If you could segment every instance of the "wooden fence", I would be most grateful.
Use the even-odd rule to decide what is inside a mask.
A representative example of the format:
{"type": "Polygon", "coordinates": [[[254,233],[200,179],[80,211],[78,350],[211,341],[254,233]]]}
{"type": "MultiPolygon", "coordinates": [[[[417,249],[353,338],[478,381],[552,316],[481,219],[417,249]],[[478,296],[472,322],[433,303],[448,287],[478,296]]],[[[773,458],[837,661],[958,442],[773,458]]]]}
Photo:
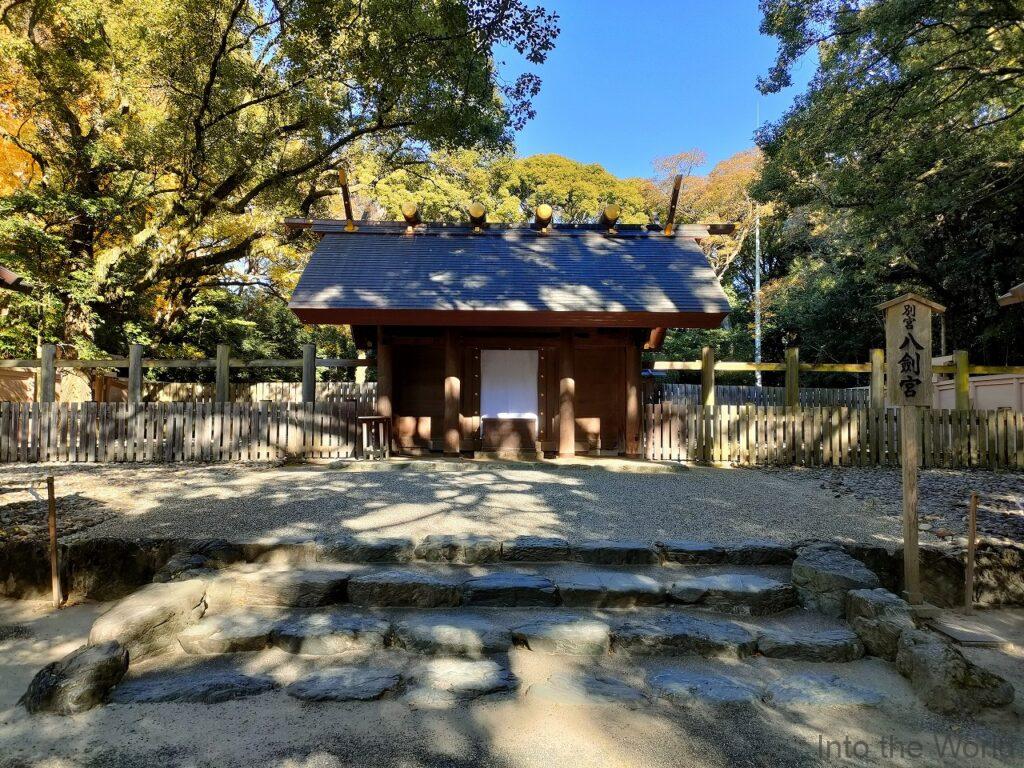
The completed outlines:
{"type": "MultiPolygon", "coordinates": [[[[232,402],[258,402],[266,400],[277,402],[302,402],[302,382],[258,382],[254,383],[233,383],[229,385],[229,397],[232,402]]],[[[148,402],[215,401],[215,384],[196,382],[142,382],[142,398],[148,402]]],[[[356,400],[359,415],[371,415],[376,411],[376,383],[336,382],[316,382],[316,401],[333,401],[356,400]]]]}
{"type": "MultiPolygon", "coordinates": [[[[786,406],[786,391],[784,387],[765,386],[761,387],[742,385],[715,385],[715,403],[720,405],[786,406]]],[[[804,388],[798,389],[799,404],[804,407],[835,406],[868,407],[871,393],[867,387],[853,388],[804,388]]],[[[650,398],[652,402],[669,401],[680,403],[702,404],[702,384],[683,384],[664,383],[653,385],[650,398]]]]}
{"type": "MultiPolygon", "coordinates": [[[[864,466],[899,466],[900,457],[899,410],[839,407],[797,408],[746,406],[708,406],[667,401],[645,405],[644,456],[650,460],[728,463],[743,465],[864,466]]],[[[922,466],[928,467],[979,467],[1024,470],[1024,413],[1008,411],[967,411],[920,409],[922,466]]]]}
{"type": "Polygon", "coordinates": [[[20,403],[0,402],[0,462],[168,462],[271,461],[293,456],[309,458],[357,458],[361,452],[355,403],[217,403],[195,402],[165,403],[20,403]]]}

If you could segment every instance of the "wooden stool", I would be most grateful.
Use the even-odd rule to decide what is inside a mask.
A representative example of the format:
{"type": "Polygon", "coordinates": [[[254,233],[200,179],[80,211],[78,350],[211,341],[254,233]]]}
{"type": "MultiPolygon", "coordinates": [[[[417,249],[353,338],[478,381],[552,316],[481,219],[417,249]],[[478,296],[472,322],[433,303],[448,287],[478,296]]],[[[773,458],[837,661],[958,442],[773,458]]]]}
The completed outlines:
{"type": "Polygon", "coordinates": [[[362,458],[367,458],[372,460],[381,459],[386,459],[390,457],[391,424],[391,418],[382,416],[361,416],[356,419],[361,428],[362,442],[362,458]]]}

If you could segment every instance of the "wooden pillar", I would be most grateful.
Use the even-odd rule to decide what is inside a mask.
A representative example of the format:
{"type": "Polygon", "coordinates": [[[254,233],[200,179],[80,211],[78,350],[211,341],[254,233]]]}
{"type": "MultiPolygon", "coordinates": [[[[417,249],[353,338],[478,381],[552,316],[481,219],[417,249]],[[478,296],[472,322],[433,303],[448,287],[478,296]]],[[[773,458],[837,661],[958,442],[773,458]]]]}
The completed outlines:
{"type": "Polygon", "coordinates": [[[131,344],[129,347],[129,361],[128,384],[127,396],[130,403],[138,403],[142,402],[142,376],[143,346],[139,344],[131,344]]]}
{"type": "Polygon", "coordinates": [[[714,371],[715,357],[713,348],[703,346],[701,356],[702,405],[706,407],[715,405],[715,375],[714,371]]]}
{"type": "Polygon", "coordinates": [[[883,349],[874,348],[870,350],[870,364],[871,368],[870,377],[870,408],[877,410],[881,410],[885,408],[885,353],[883,349]]]}
{"type": "Polygon", "coordinates": [[[560,378],[559,387],[559,422],[558,453],[559,457],[575,457],[575,415],[574,338],[571,329],[562,330],[559,359],[560,378]]]}
{"type": "Polygon", "coordinates": [[[54,344],[42,344],[41,349],[40,385],[38,400],[42,403],[54,403],[56,396],[55,392],[56,384],[56,348],[54,344]]]}
{"type": "MultiPolygon", "coordinates": [[[[366,383],[366,375],[368,366],[364,365],[355,366],[354,373],[354,379],[355,383],[361,385],[366,383]]],[[[361,360],[366,359],[366,350],[357,350],[357,358],[361,360]]]]}
{"type": "Polygon", "coordinates": [[[460,351],[458,340],[450,329],[445,331],[444,366],[444,455],[452,457],[459,457],[461,448],[461,422],[460,413],[461,391],[460,368],[460,351]]]}
{"type": "Polygon", "coordinates": [[[974,603],[974,586],[977,534],[977,511],[979,500],[978,492],[972,492],[969,505],[967,532],[967,554],[965,574],[965,595],[964,608],[968,613],[973,611],[974,603]]]}
{"type": "Polygon", "coordinates": [[[230,372],[230,358],[231,350],[229,345],[225,344],[218,344],[216,350],[215,389],[215,401],[219,403],[224,403],[229,402],[230,396],[229,382],[230,372]]]}
{"type": "Polygon", "coordinates": [[[378,325],[376,358],[377,362],[377,415],[382,417],[393,418],[392,404],[393,392],[393,380],[392,347],[390,341],[385,340],[384,328],[378,325]]]}
{"type": "Polygon", "coordinates": [[[316,401],[316,344],[304,344],[302,347],[302,402],[307,403],[316,401]]]}
{"type": "Polygon", "coordinates": [[[919,417],[917,406],[902,406],[900,412],[902,483],[903,489],[904,585],[904,598],[913,605],[922,604],[920,580],[918,514],[918,467],[920,455],[919,417]]]}
{"type": "Polygon", "coordinates": [[[955,409],[963,411],[970,410],[971,406],[970,397],[969,363],[968,352],[964,350],[955,350],[953,353],[953,358],[955,369],[954,379],[955,393],[955,409]]]}
{"type": "Polygon", "coordinates": [[[641,353],[639,345],[635,339],[628,339],[625,351],[625,384],[626,388],[625,397],[626,412],[625,417],[626,444],[625,448],[627,456],[635,458],[641,455],[642,408],[641,403],[641,353]]]}
{"type": "Polygon", "coordinates": [[[786,366],[785,375],[785,403],[787,407],[796,408],[799,406],[799,347],[791,347],[786,349],[785,354],[785,362],[786,366]]]}

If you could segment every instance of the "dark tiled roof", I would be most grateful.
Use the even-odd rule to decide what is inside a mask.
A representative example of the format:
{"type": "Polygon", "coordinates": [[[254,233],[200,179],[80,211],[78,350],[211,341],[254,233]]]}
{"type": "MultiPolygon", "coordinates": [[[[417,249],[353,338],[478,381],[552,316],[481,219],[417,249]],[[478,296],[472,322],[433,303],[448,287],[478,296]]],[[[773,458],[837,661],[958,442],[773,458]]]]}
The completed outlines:
{"type": "Polygon", "coordinates": [[[476,234],[464,227],[418,229],[415,235],[405,235],[402,225],[368,225],[360,221],[358,232],[346,233],[330,226],[318,227],[323,234],[291,298],[290,305],[303,319],[330,322],[366,322],[368,310],[380,319],[385,311],[468,313],[491,312],[588,314],[593,321],[615,326],[616,316],[658,315],[661,323],[675,315],[679,325],[715,326],[729,310],[728,301],[695,239],[681,236],[668,237],[642,228],[622,228],[615,236],[589,227],[558,229],[544,236],[528,227],[495,227],[476,234]]]}

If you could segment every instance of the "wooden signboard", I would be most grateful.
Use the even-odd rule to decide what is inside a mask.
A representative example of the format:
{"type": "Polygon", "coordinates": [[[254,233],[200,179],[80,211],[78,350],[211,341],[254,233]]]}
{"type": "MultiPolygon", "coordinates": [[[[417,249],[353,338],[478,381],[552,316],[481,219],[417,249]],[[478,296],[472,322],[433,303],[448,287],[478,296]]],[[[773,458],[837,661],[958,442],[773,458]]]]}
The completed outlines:
{"type": "Polygon", "coordinates": [[[909,293],[878,306],[885,314],[887,381],[886,391],[888,404],[897,406],[910,405],[931,407],[933,400],[932,359],[932,312],[942,313],[946,308],[917,294],[909,293]]]}

